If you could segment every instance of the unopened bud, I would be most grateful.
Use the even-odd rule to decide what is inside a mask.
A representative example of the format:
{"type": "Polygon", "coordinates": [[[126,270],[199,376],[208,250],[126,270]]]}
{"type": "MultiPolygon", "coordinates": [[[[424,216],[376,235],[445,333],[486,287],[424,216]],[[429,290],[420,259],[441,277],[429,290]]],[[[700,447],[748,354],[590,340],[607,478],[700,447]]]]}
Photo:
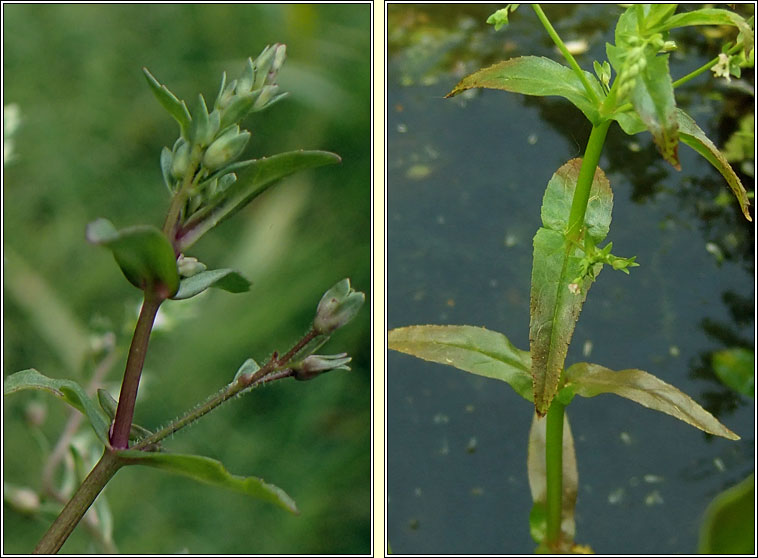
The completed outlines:
{"type": "Polygon", "coordinates": [[[187,257],[182,254],[180,254],[177,260],[177,264],[178,272],[181,277],[191,277],[203,271],[205,271],[207,266],[193,257],[187,257]]]}
{"type": "Polygon", "coordinates": [[[336,284],[323,295],[319,303],[313,325],[314,329],[321,334],[328,334],[343,326],[355,317],[366,299],[364,293],[354,291],[350,286],[350,280],[346,278],[336,284]]]}
{"type": "Polygon", "coordinates": [[[274,80],[286,58],[286,45],[282,44],[277,44],[275,47],[276,49],[273,63],[269,72],[269,77],[270,75],[274,80]]]}
{"type": "Polygon", "coordinates": [[[22,513],[32,514],[39,511],[40,503],[39,495],[35,491],[30,488],[13,486],[8,484],[4,484],[4,499],[13,508],[22,513]]]}
{"type": "Polygon", "coordinates": [[[182,178],[189,168],[190,157],[189,148],[189,144],[182,140],[175,148],[171,165],[171,174],[174,178],[178,179],[182,178]]]}
{"type": "Polygon", "coordinates": [[[292,368],[295,373],[295,379],[301,381],[310,380],[323,373],[335,370],[351,370],[347,365],[352,359],[348,357],[346,352],[334,355],[310,355],[300,362],[295,364],[292,368]]]}
{"type": "Polygon", "coordinates": [[[278,85],[265,85],[261,90],[260,94],[253,105],[252,111],[259,111],[264,109],[269,103],[271,101],[278,90],[278,85]]]}
{"type": "Polygon", "coordinates": [[[241,154],[245,147],[250,137],[250,132],[247,131],[239,132],[239,127],[236,126],[214,141],[207,149],[203,157],[203,164],[207,169],[212,170],[219,168],[231,162],[241,154]]]}
{"type": "Polygon", "coordinates": [[[252,89],[260,89],[265,83],[270,82],[267,79],[269,71],[275,58],[278,45],[269,45],[261,52],[254,62],[255,70],[255,80],[252,89]]]}
{"type": "Polygon", "coordinates": [[[236,93],[239,94],[249,93],[251,90],[255,80],[256,70],[255,66],[251,58],[248,58],[246,66],[242,74],[238,80],[236,89],[236,93]]]}

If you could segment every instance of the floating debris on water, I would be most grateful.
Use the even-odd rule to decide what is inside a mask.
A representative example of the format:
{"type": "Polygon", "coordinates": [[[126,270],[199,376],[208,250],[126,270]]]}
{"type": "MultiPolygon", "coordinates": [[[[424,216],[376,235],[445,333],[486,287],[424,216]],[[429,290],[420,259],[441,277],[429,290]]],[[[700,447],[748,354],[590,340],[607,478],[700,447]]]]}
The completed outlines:
{"type": "Polygon", "coordinates": [[[625,490],[622,486],[612,491],[608,496],[608,500],[609,504],[614,505],[620,504],[624,500],[625,496],[625,490]]]}
{"type": "Polygon", "coordinates": [[[468,442],[466,449],[467,453],[475,453],[477,446],[477,441],[476,437],[471,437],[468,442]]]}
{"type": "Polygon", "coordinates": [[[433,420],[434,424],[447,424],[449,421],[449,417],[446,415],[442,413],[438,413],[434,415],[433,420]]]}
{"type": "Polygon", "coordinates": [[[655,490],[646,495],[644,502],[646,506],[663,505],[664,501],[659,491],[655,490]]]}

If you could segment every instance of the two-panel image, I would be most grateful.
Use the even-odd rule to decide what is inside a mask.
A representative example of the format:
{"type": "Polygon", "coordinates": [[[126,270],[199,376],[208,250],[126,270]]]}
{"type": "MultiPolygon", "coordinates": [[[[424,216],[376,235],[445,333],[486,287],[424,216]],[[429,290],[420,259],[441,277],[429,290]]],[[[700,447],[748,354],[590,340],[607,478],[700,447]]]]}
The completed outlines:
{"type": "Polygon", "coordinates": [[[351,3],[149,4],[3,4],[3,554],[89,554],[294,555],[755,554],[755,451],[754,4],[541,4],[355,2],[351,3]]]}

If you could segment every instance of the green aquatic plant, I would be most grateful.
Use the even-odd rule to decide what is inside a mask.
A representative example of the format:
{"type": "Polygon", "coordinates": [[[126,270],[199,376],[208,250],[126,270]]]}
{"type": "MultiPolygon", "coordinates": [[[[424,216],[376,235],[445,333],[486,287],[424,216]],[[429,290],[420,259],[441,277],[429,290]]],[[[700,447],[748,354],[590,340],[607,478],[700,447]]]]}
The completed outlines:
{"type": "MultiPolygon", "coordinates": [[[[565,64],[543,57],[523,56],[501,62],[464,77],[446,97],[474,88],[495,89],[535,96],[561,96],[582,112],[592,127],[583,157],[570,160],[555,171],[547,186],[541,208],[542,225],[534,236],[530,302],[529,351],[517,348],[503,334],[478,327],[447,325],[418,325],[396,328],[388,332],[388,348],[505,382],[533,406],[534,417],[529,439],[528,470],[533,506],[530,515],[530,531],[541,553],[583,552],[589,549],[575,542],[574,508],[578,487],[574,446],[565,410],[577,395],[586,398],[609,392],[674,417],[708,433],[733,440],[740,439],[690,397],[646,371],[635,369],[616,371],[584,361],[566,366],[568,348],[587,293],[605,265],[626,273],[638,264],[635,257],[613,256],[611,243],[601,246],[610,229],[613,195],[608,179],[598,165],[609,127],[616,122],[628,136],[649,131],[662,158],[679,170],[679,143],[692,147],[722,174],[747,220],[753,220],[749,211],[749,195],[726,159],[689,114],[677,107],[674,89],[712,68],[716,76],[738,76],[741,68],[753,66],[753,22],[727,9],[704,8],[677,14],[677,5],[637,5],[629,6],[616,21],[615,44],[606,45],[607,60],[592,63],[596,76],[580,67],[538,4],[531,7],[565,60],[565,64]],[[720,55],[681,79],[673,80],[669,70],[669,53],[678,47],[670,35],[673,29],[698,25],[723,25],[737,28],[736,40],[724,46],[720,55]]],[[[486,22],[502,28],[518,5],[510,5],[492,15],[486,22]]]]}
{"type": "MultiPolygon", "coordinates": [[[[327,290],[313,312],[313,318],[305,334],[288,349],[274,353],[260,365],[249,357],[221,390],[156,431],[133,423],[139,385],[150,339],[159,309],[165,304],[194,297],[212,287],[233,293],[248,292],[252,283],[234,269],[212,269],[185,253],[206,233],[250,203],[280,179],[299,171],[340,162],[340,157],[331,152],[299,150],[256,159],[237,161],[250,137],[250,132],[239,127],[249,114],[264,110],[286,96],[278,90],[277,77],[286,57],[286,46],[279,43],[266,47],[256,59],[249,58],[239,78],[228,82],[224,73],[215,101],[209,106],[200,94],[191,109],[146,69],[144,73],[152,93],[179,125],[179,134],[172,148],[165,147],[160,154],[160,167],[170,200],[163,226],[139,225],[118,229],[107,219],[97,219],[86,226],[86,240],[110,251],[124,276],[133,286],[142,291],[143,300],[129,348],[118,401],[102,388],[97,393],[97,401],[74,380],[49,377],[32,368],[13,373],[4,380],[4,395],[30,390],[49,392],[81,412],[99,440],[99,459],[65,506],[34,549],[35,553],[51,554],[58,551],[113,476],[123,467],[134,465],[154,467],[201,482],[243,493],[297,514],[296,502],[282,489],[255,476],[240,477],[229,472],[221,462],[204,456],[173,453],[162,444],[167,437],[200,419],[230,399],[268,383],[288,378],[305,381],[333,370],[348,370],[349,356],[345,352],[335,355],[315,355],[337,330],[357,316],[366,296],[354,290],[346,278],[327,290]]],[[[5,497],[14,504],[22,504],[26,494],[17,490],[5,497]]],[[[87,456],[77,456],[84,463],[87,456]]]]}

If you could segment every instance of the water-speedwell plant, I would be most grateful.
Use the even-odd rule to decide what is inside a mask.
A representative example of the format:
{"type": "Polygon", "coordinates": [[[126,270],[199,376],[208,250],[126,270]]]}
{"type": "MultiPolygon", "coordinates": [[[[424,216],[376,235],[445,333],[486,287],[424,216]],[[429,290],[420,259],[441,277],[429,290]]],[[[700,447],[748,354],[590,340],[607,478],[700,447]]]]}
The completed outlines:
{"type": "MultiPolygon", "coordinates": [[[[605,264],[626,273],[638,264],[633,257],[613,256],[611,243],[601,246],[610,229],[613,198],[609,182],[598,165],[608,129],[615,120],[627,135],[649,131],[662,158],[679,170],[678,146],[680,142],[696,150],[724,176],[746,219],[751,220],[747,192],[725,158],[690,116],[676,106],[674,89],[712,68],[717,76],[739,75],[741,68],[753,65],[753,23],[726,9],[704,8],[677,14],[677,5],[633,5],[622,13],[615,28],[615,44],[606,45],[607,61],[594,63],[595,76],[580,67],[538,4],[533,10],[566,61],[566,65],[544,57],[524,56],[502,62],[467,76],[448,94],[448,98],[471,88],[498,89],[527,95],[564,97],[583,113],[593,127],[582,158],[570,160],[558,169],[548,183],[541,206],[542,225],[534,236],[530,303],[529,352],[515,347],[504,335],[475,326],[423,325],[395,328],[388,333],[388,348],[486,377],[503,380],[535,407],[530,435],[527,467],[533,502],[529,524],[539,552],[576,552],[588,549],[576,544],[574,512],[578,481],[574,446],[565,411],[576,395],[590,397],[610,392],[677,418],[708,433],[734,440],[739,438],[691,398],[650,373],[636,369],[614,371],[597,364],[581,362],[566,366],[565,360],[576,322],[590,288],[605,264]],[[725,25],[737,28],[736,41],[724,45],[721,55],[675,82],[669,72],[669,53],[677,47],[668,35],[672,29],[696,25],[725,25]]],[[[517,5],[510,5],[492,15],[488,21],[500,29],[517,5]]]]}
{"type": "Polygon", "coordinates": [[[145,224],[119,229],[106,219],[99,219],[86,226],[86,240],[109,249],[127,280],[143,292],[143,301],[130,346],[118,401],[105,390],[98,391],[97,402],[73,380],[50,378],[31,368],[5,378],[4,394],[27,390],[47,390],[80,411],[88,420],[103,448],[101,457],[37,545],[36,553],[57,552],[102,490],[121,467],[138,464],[155,467],[252,496],[297,513],[295,502],[281,489],[256,477],[239,477],[228,472],[220,462],[203,456],[170,453],[163,448],[162,441],[237,395],[249,392],[260,385],[290,377],[307,381],[332,370],[346,370],[351,359],[345,352],[335,355],[315,355],[337,329],[352,321],[365,301],[364,293],[355,291],[345,278],[326,291],[314,309],[313,319],[306,333],[287,350],[273,353],[261,366],[251,357],[243,363],[227,385],[199,405],[154,432],[133,423],[137,395],[150,337],[158,311],[164,303],[191,298],[212,287],[235,293],[247,292],[252,284],[234,269],[212,269],[185,253],[207,232],[248,204],[278,180],[297,171],[340,162],[338,155],[323,151],[294,151],[257,159],[238,161],[251,133],[239,127],[247,115],[265,109],[286,95],[279,92],[277,77],[286,57],[286,45],[277,44],[266,47],[255,60],[249,58],[239,78],[228,82],[224,73],[215,101],[209,106],[200,94],[191,109],[144,69],[148,85],[160,103],[179,124],[179,136],[171,148],[162,149],[159,166],[171,198],[162,229],[145,224]]]}

